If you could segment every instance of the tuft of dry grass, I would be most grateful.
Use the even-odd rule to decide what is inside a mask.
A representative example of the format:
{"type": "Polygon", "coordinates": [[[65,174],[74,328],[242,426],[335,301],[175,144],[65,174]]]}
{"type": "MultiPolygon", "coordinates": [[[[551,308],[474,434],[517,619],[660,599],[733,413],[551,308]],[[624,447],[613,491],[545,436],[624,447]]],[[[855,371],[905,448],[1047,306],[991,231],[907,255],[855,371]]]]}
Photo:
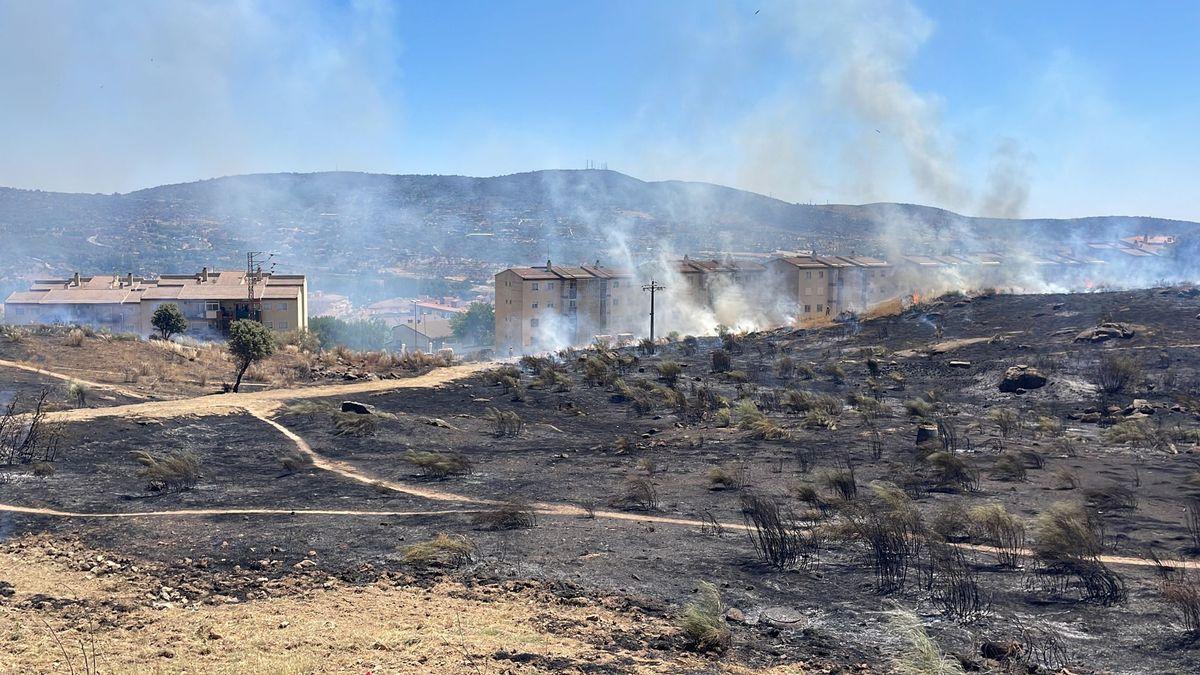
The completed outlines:
{"type": "Polygon", "coordinates": [[[472,540],[462,535],[440,533],[432,539],[407,546],[402,550],[401,555],[404,564],[417,569],[426,570],[437,568],[457,568],[471,562],[477,554],[477,547],[472,540]]]}
{"type": "Polygon", "coordinates": [[[718,652],[726,650],[731,644],[733,635],[723,619],[724,607],[716,586],[706,581],[701,581],[698,586],[696,598],[685,606],[680,621],[680,627],[691,649],[700,652],[718,652]]]}

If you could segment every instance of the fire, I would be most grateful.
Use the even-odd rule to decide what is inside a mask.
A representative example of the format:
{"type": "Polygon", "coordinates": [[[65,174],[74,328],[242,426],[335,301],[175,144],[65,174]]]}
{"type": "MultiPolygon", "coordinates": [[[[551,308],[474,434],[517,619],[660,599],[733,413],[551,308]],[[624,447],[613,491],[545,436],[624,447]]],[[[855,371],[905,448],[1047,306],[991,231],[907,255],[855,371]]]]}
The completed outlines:
{"type": "Polygon", "coordinates": [[[914,292],[912,295],[912,303],[915,305],[920,303],[921,296],[919,292],[914,292]]]}

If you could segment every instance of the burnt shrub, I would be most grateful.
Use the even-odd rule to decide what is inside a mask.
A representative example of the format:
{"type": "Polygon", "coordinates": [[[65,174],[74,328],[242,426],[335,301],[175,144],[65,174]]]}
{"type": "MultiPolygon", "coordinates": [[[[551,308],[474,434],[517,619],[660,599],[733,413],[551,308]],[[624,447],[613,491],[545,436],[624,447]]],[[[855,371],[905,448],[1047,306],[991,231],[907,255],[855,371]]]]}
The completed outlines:
{"type": "Polygon", "coordinates": [[[1129,487],[1116,483],[1111,483],[1104,486],[1084,489],[1083,494],[1088,506],[1103,511],[1126,510],[1133,510],[1137,508],[1138,502],[1135,492],[1129,487]]]}
{"type": "Polygon", "coordinates": [[[724,350],[714,350],[711,354],[712,368],[712,372],[717,373],[729,372],[732,368],[732,362],[730,353],[724,350]]]}
{"type": "Polygon", "coordinates": [[[475,514],[472,520],[475,525],[485,530],[507,530],[533,528],[536,523],[536,512],[530,502],[522,497],[514,496],[509,498],[475,514]]]}
{"type": "Polygon", "coordinates": [[[631,510],[650,511],[656,510],[659,504],[657,492],[653,484],[645,478],[631,477],[624,481],[618,494],[610,500],[610,506],[631,510]]]}
{"type": "Polygon", "coordinates": [[[903,589],[918,550],[924,530],[918,511],[904,492],[894,484],[885,482],[875,482],[871,484],[873,498],[859,502],[846,510],[848,531],[851,535],[868,546],[876,576],[876,590],[880,593],[889,593],[903,589]]]}
{"type": "Polygon", "coordinates": [[[1133,356],[1126,354],[1105,354],[1100,357],[1093,375],[1093,380],[1099,390],[1108,394],[1115,394],[1124,392],[1138,385],[1144,377],[1144,369],[1141,363],[1133,356]]]}
{"type": "Polygon", "coordinates": [[[770,499],[746,494],[741,501],[742,511],[747,530],[755,549],[764,562],[780,570],[790,569],[798,566],[807,567],[817,562],[821,545],[820,534],[811,524],[799,521],[792,513],[783,511],[776,502],[770,499]]]}
{"type": "Polygon", "coordinates": [[[999,565],[1015,569],[1022,554],[1025,545],[1026,529],[1024,523],[1017,517],[1009,513],[1002,504],[992,503],[973,507],[968,511],[969,530],[973,539],[991,547],[999,565]]]}

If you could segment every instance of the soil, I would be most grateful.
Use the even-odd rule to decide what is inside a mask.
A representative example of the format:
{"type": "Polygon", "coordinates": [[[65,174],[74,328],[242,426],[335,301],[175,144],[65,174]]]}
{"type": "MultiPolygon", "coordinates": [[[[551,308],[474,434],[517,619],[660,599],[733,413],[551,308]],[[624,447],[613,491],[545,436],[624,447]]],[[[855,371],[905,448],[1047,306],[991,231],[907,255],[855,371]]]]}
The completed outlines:
{"type": "MultiPolygon", "coordinates": [[[[1050,672],[1196,672],[1200,658],[1173,607],[1163,601],[1155,557],[1184,566],[1198,560],[1185,511],[1197,494],[1200,389],[1196,298],[1192,288],[1063,295],[947,297],[889,316],[812,330],[780,330],[742,336],[729,373],[711,372],[719,338],[701,338],[693,355],[681,341],[639,355],[621,377],[629,387],[665,385],[655,367],[670,360],[684,367],[678,390],[704,387],[736,403],[740,396],[759,403],[787,438],[758,441],[750,431],[681,413],[653,392],[653,408],[640,414],[609,385],[587,384],[582,363],[592,352],[563,353],[560,383],[542,386],[526,368],[516,397],[487,372],[435,371],[417,386],[311,387],[220,399],[63,413],[68,438],[52,476],[36,478],[25,467],[7,469],[0,487],[0,534],[21,552],[30,538],[64,541],[136,562],[165,584],[200,559],[210,574],[292,579],[297,563],[369,593],[401,593],[424,582],[403,562],[402,547],[444,533],[466,535],[478,545],[478,561],[457,573],[461,580],[498,579],[568,589],[591,602],[652,608],[657,633],[632,631],[629,644],[645,661],[609,663],[610,669],[801,668],[816,672],[888,671],[903,642],[887,624],[888,609],[913,608],[940,647],[976,670],[1002,667],[979,656],[984,641],[1023,643],[1025,668],[1050,672]],[[801,513],[795,486],[813,484],[829,504],[831,534],[851,509],[818,480],[822,471],[853,465],[861,503],[870,503],[872,483],[928,477],[915,443],[918,427],[937,420],[956,431],[956,452],[980,474],[976,485],[915,488],[913,503],[928,524],[943,506],[999,503],[1029,525],[1028,546],[1038,544],[1033,521],[1056,502],[1087,503],[1105,532],[1105,564],[1122,578],[1128,594],[1111,604],[1086,599],[1077,585],[1055,589],[1039,560],[1024,554],[1015,568],[1003,567],[979,539],[958,538],[988,610],[965,619],[944,610],[914,568],[903,588],[880,591],[867,547],[832,533],[815,564],[783,571],[764,565],[743,528],[742,498],[753,493],[801,513]],[[691,661],[672,619],[695,595],[699,580],[715,583],[732,614],[733,648],[718,660],[691,661]],[[879,382],[883,412],[872,422],[846,404],[830,428],[806,428],[805,415],[771,409],[772,391],[803,390],[837,396],[869,395],[871,378],[879,382]],[[195,489],[163,495],[146,490],[130,452],[196,452],[206,472],[195,489]],[[475,523],[476,515],[513,496],[531,503],[537,522],[532,528],[493,531],[475,523]],[[1111,354],[1133,357],[1140,377],[1121,392],[1102,394],[1095,383],[1098,362],[1111,354]],[[410,450],[463,455],[471,472],[432,480],[405,458],[410,450]],[[1039,389],[1004,394],[997,386],[1008,367],[1034,367],[1049,378],[1039,389]],[[345,399],[374,405],[373,427],[356,436],[337,426],[345,399]],[[630,479],[646,479],[657,493],[657,506],[643,512],[616,502],[630,479]],[[1075,343],[1078,333],[1110,320],[1133,328],[1133,337],[1075,343]],[[518,435],[497,435],[490,408],[516,412],[524,424],[518,435]],[[715,468],[746,469],[745,485],[718,490],[708,475],[715,468]],[[1097,505],[1095,489],[1129,488],[1137,505],[1097,505]],[[1135,419],[1154,436],[1122,443],[1110,429],[1135,419]],[[283,469],[281,456],[310,451],[315,465],[295,472],[283,469]],[[816,375],[781,378],[776,366],[784,354],[816,375]],[[1022,427],[1002,435],[995,411],[1013,410],[1022,427]],[[996,471],[1014,454],[1027,469],[1023,480],[996,471]],[[905,401],[928,400],[928,417],[910,414],[905,401]],[[18,512],[10,507],[39,508],[72,515],[18,512]],[[878,459],[872,447],[872,427],[879,431],[878,459]]],[[[583,668],[585,649],[568,662],[548,661],[557,651],[531,647],[530,669],[583,668]]],[[[437,669],[469,671],[489,654],[470,645],[437,669]]]]}

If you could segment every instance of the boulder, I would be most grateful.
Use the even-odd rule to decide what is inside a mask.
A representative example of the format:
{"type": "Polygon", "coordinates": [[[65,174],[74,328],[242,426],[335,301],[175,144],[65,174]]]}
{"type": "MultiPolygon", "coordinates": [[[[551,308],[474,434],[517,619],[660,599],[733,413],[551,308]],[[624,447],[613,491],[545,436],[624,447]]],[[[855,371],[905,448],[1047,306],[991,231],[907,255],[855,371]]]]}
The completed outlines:
{"type": "Polygon", "coordinates": [[[1130,405],[1123,410],[1124,414],[1128,416],[1137,413],[1144,415],[1150,415],[1154,414],[1155,410],[1154,406],[1148,401],[1144,399],[1134,399],[1130,405]]]}
{"type": "Polygon", "coordinates": [[[1026,391],[1043,387],[1047,384],[1048,378],[1035,368],[1025,365],[1015,365],[1006,370],[998,386],[1000,391],[1013,393],[1022,390],[1026,391]]]}
{"type": "Polygon", "coordinates": [[[1112,339],[1130,339],[1135,335],[1135,331],[1125,324],[1113,322],[1107,322],[1080,332],[1074,339],[1075,342],[1088,342],[1097,343],[1106,341],[1112,339]]]}
{"type": "Polygon", "coordinates": [[[340,408],[341,412],[359,414],[373,414],[377,411],[374,406],[368,404],[352,401],[343,401],[340,408]]]}

